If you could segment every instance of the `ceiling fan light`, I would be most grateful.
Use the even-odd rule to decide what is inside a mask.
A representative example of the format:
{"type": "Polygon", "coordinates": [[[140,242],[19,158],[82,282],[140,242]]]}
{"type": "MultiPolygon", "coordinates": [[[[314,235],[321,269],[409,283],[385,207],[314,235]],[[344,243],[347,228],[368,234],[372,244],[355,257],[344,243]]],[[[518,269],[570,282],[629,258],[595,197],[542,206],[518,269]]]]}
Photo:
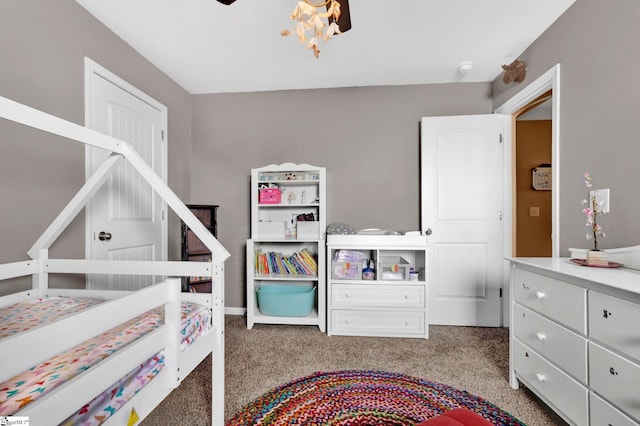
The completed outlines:
{"type": "MultiPolygon", "coordinates": [[[[351,24],[349,6],[348,0],[340,0],[340,9],[341,13],[340,16],[336,22],[339,28],[341,33],[343,33],[351,29],[351,24]]],[[[336,21],[330,16],[328,19],[329,23],[336,21]]],[[[326,5],[328,11],[331,5],[326,5]]]]}

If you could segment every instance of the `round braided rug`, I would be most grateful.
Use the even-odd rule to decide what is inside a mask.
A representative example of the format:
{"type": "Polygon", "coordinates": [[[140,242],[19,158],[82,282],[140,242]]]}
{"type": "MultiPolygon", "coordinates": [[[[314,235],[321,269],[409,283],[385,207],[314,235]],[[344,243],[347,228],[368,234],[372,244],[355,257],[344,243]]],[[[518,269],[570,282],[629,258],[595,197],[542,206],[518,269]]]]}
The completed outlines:
{"type": "Polygon", "coordinates": [[[448,410],[460,407],[465,407],[479,414],[496,425],[514,425],[525,426],[519,420],[486,400],[449,386],[401,374],[387,372],[350,370],[334,372],[318,372],[306,377],[300,378],[271,390],[246,406],[227,422],[227,426],[248,425],[413,425],[436,416],[448,410]]]}

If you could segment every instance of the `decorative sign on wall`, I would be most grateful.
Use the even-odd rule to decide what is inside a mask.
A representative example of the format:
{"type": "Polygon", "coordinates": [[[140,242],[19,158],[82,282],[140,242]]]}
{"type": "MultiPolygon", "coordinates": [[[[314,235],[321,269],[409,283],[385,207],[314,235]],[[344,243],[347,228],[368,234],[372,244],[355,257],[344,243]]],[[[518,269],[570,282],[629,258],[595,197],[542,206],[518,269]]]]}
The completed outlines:
{"type": "Polygon", "coordinates": [[[532,185],[535,190],[552,190],[552,169],[551,164],[543,164],[533,169],[532,174],[532,185]]]}

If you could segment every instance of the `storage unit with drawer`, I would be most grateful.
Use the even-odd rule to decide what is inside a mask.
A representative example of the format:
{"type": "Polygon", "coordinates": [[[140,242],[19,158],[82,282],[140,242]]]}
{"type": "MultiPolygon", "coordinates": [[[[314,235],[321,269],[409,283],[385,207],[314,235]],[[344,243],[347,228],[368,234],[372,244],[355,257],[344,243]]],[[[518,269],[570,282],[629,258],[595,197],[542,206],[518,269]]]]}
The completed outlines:
{"type": "Polygon", "coordinates": [[[635,270],[595,268],[575,265],[565,258],[511,258],[511,273],[510,382],[514,389],[522,382],[571,425],[640,425],[640,288],[640,272],[635,270]]]}
{"type": "Polygon", "coordinates": [[[427,236],[381,235],[328,235],[327,240],[327,334],[332,335],[350,335],[428,338],[428,322],[426,277],[427,253],[427,236]],[[356,276],[342,274],[342,270],[357,270],[360,275],[356,276]]]}

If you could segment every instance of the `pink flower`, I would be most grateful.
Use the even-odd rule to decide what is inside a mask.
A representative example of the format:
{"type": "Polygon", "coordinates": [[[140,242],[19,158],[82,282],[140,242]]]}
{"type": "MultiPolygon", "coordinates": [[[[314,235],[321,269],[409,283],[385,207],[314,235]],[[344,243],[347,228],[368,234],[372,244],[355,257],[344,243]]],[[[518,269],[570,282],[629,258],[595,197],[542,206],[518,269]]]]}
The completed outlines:
{"type": "MultiPolygon", "coordinates": [[[[582,205],[588,205],[582,211],[586,218],[586,226],[590,228],[590,232],[586,234],[586,239],[589,240],[594,239],[594,250],[598,250],[598,237],[606,238],[606,236],[601,227],[597,222],[597,217],[605,212],[601,212],[602,202],[596,198],[597,190],[593,191],[589,191],[589,200],[585,199],[582,200],[582,205]]],[[[593,188],[592,178],[589,172],[585,172],[584,175],[585,180],[584,183],[587,188],[593,188]]]]}

